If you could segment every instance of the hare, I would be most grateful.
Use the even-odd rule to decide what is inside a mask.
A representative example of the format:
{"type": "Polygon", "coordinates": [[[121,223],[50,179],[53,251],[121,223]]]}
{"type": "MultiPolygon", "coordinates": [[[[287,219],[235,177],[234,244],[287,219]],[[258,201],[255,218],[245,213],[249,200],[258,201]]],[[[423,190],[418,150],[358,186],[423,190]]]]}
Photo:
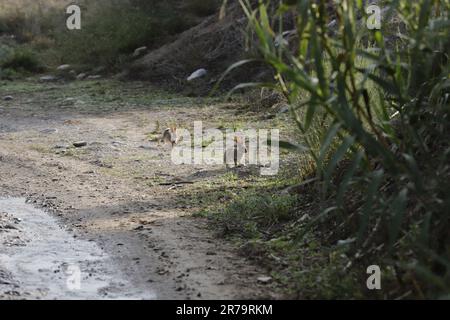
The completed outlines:
{"type": "Polygon", "coordinates": [[[245,141],[241,138],[237,136],[235,136],[233,140],[234,142],[233,146],[226,149],[224,153],[224,162],[227,167],[229,167],[231,162],[230,159],[233,159],[234,166],[236,167],[242,163],[242,160],[247,152],[247,147],[246,149],[245,141]]]}
{"type": "Polygon", "coordinates": [[[178,143],[178,139],[177,130],[176,126],[172,126],[166,129],[165,129],[159,142],[170,143],[172,147],[178,143]]]}

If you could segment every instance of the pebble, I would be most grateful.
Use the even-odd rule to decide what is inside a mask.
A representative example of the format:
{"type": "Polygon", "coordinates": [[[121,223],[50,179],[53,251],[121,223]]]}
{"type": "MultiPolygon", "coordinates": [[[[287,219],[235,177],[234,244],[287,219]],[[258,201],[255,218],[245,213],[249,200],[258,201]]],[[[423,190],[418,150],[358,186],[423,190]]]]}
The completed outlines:
{"type": "Polygon", "coordinates": [[[289,112],[290,107],[288,106],[290,105],[284,105],[279,109],[279,113],[285,113],[289,112]]]}
{"type": "Polygon", "coordinates": [[[76,78],[78,80],[82,80],[86,78],[87,76],[87,74],[85,73],[81,73],[77,75],[76,78]]]}
{"type": "Polygon", "coordinates": [[[70,148],[70,146],[66,144],[58,144],[53,148],[58,149],[66,149],[70,148]]]}
{"type": "Polygon", "coordinates": [[[272,281],[272,277],[266,276],[262,276],[257,278],[258,282],[265,284],[266,284],[272,281]]]}
{"type": "Polygon", "coordinates": [[[58,131],[58,130],[53,128],[49,128],[47,129],[41,130],[40,133],[49,134],[53,133],[57,133],[58,131]]]}
{"type": "Polygon", "coordinates": [[[207,70],[202,68],[201,68],[192,73],[187,79],[188,82],[192,81],[196,79],[201,78],[207,75],[207,70]]]}
{"type": "Polygon", "coordinates": [[[102,76],[100,75],[91,75],[86,78],[89,80],[96,80],[102,78],[102,76]]]}
{"type": "Polygon", "coordinates": [[[69,69],[72,67],[68,64],[64,64],[57,67],[58,72],[59,71],[64,71],[69,69]]]}
{"type": "Polygon", "coordinates": [[[50,75],[48,76],[44,76],[40,77],[39,81],[40,80],[42,82],[52,82],[57,80],[58,79],[54,76],[50,75]]]}
{"type": "Polygon", "coordinates": [[[134,51],[133,56],[134,57],[138,57],[142,55],[147,52],[148,48],[145,46],[138,48],[134,51]]]}
{"type": "Polygon", "coordinates": [[[77,141],[79,142],[74,142],[73,145],[74,147],[78,148],[82,147],[87,146],[87,142],[85,141],[77,141]]]}

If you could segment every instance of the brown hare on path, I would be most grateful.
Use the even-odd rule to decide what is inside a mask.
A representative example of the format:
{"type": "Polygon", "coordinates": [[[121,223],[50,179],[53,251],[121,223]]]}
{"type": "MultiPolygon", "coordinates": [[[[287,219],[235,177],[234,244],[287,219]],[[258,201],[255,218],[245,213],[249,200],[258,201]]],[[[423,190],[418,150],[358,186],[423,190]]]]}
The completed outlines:
{"type": "Polygon", "coordinates": [[[176,126],[172,126],[166,129],[165,129],[159,142],[170,143],[172,147],[178,143],[178,139],[177,130],[176,126]]]}
{"type": "Polygon", "coordinates": [[[234,143],[233,146],[227,148],[224,153],[224,162],[227,167],[230,167],[233,163],[235,168],[242,164],[245,165],[243,162],[243,159],[247,150],[245,143],[245,141],[241,137],[235,136],[233,140],[234,143]]]}

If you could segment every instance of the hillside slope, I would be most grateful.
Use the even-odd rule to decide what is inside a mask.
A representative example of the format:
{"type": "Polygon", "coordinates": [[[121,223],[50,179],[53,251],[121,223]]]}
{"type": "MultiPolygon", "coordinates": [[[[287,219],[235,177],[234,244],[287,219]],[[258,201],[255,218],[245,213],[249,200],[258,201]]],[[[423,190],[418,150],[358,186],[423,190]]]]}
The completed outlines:
{"type": "MultiPolygon", "coordinates": [[[[182,33],[173,41],[149,53],[131,64],[122,75],[125,79],[144,80],[171,87],[178,91],[185,89],[200,94],[205,94],[211,89],[222,74],[230,65],[244,58],[249,58],[253,54],[245,49],[245,37],[244,32],[247,22],[239,5],[235,3],[229,6],[224,17],[220,18],[218,13],[208,17],[200,24],[182,33]],[[205,68],[208,72],[207,77],[189,84],[186,80],[190,74],[200,68],[205,68]]],[[[229,87],[242,81],[257,80],[267,76],[267,72],[262,67],[258,67],[253,64],[251,69],[242,67],[227,78],[228,82],[224,83],[224,87],[229,87]],[[247,75],[251,72],[251,77],[247,75]]]]}

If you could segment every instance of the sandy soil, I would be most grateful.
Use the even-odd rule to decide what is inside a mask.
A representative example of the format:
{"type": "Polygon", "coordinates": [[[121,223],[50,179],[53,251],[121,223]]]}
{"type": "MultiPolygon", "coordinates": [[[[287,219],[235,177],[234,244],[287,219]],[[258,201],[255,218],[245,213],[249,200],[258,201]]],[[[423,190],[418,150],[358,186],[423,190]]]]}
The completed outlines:
{"type": "MultiPolygon", "coordinates": [[[[79,85],[53,84],[43,85],[32,83],[0,88],[0,98],[10,94],[14,100],[0,102],[0,197],[21,197],[55,217],[59,225],[72,237],[92,242],[108,255],[120,274],[132,285],[154,291],[157,299],[196,299],[275,298],[269,284],[260,284],[257,278],[268,273],[237,253],[237,248],[215,236],[208,228],[204,219],[190,216],[198,207],[181,201],[182,191],[192,187],[206,179],[223,174],[226,169],[189,166],[172,166],[170,160],[170,148],[148,140],[148,133],[155,129],[158,120],[162,126],[172,122],[188,124],[196,120],[202,120],[214,126],[234,112],[228,104],[191,100],[186,104],[183,99],[141,96],[153,89],[141,84],[111,86],[107,80],[79,85]],[[87,141],[87,147],[71,148],[72,142],[87,141]],[[170,184],[182,180],[193,184],[170,184]]],[[[14,278],[0,261],[0,297],[5,299],[46,298],[45,294],[26,294],[26,283],[14,278]]],[[[0,228],[0,254],[5,251],[5,234],[15,231],[0,228]]],[[[16,245],[17,251],[25,244],[18,233],[15,244],[9,237],[9,250],[16,245]]],[[[1,212],[0,221],[11,219],[11,213],[1,212]]]]}

